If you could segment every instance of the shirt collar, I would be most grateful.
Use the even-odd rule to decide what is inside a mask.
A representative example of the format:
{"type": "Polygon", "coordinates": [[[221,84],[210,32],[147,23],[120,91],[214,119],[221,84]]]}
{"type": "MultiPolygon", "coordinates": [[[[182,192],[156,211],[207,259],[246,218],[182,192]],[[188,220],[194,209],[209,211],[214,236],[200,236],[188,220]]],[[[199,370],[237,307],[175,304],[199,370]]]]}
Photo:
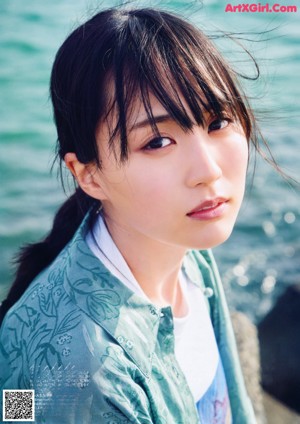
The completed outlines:
{"type": "MultiPolygon", "coordinates": [[[[89,234],[91,235],[91,243],[88,242],[89,247],[92,248],[93,253],[103,262],[104,266],[110,270],[120,281],[137,294],[147,298],[147,297],[132,273],[128,265],[111,236],[102,215],[98,213],[98,218],[89,234]]],[[[147,299],[149,303],[151,301],[147,299]]]]}

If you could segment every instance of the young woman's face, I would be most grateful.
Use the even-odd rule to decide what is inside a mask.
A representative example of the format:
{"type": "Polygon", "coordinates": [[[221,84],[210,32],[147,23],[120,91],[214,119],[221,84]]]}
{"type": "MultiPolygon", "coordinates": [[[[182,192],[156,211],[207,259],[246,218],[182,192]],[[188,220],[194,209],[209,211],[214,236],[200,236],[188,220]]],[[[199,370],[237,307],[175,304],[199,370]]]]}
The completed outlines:
{"type": "Polygon", "coordinates": [[[192,131],[186,132],[171,118],[153,95],[151,101],[152,111],[162,138],[157,138],[153,133],[147,119],[146,111],[141,104],[136,104],[128,124],[129,133],[128,137],[129,153],[128,161],[119,165],[116,156],[108,149],[109,131],[106,123],[100,125],[97,134],[102,169],[96,172],[102,192],[102,201],[106,217],[110,227],[122,229],[129,237],[186,248],[207,249],[224,242],[230,235],[243,198],[248,156],[248,148],[245,136],[240,126],[225,118],[221,120],[208,114],[206,127],[193,126],[192,131]]]}

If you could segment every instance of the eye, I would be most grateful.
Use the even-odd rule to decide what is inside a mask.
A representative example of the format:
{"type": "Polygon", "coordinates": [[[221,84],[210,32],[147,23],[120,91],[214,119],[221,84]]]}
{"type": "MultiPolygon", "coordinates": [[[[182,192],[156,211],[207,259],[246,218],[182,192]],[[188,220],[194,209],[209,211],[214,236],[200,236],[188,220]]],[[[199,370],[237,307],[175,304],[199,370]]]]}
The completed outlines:
{"type": "Polygon", "coordinates": [[[227,127],[231,121],[229,118],[221,118],[223,119],[218,118],[216,119],[215,119],[209,124],[208,128],[208,132],[215,131],[223,129],[227,127]]]}
{"type": "Polygon", "coordinates": [[[164,148],[174,143],[173,140],[167,137],[156,137],[146,144],[143,149],[146,150],[155,150],[164,148]]]}

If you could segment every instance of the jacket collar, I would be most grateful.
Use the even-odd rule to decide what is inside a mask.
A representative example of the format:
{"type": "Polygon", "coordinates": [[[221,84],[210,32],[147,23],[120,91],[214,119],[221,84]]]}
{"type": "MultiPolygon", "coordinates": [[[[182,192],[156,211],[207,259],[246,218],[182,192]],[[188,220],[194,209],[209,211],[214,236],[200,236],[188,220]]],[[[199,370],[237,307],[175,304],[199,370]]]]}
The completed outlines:
{"type": "MultiPolygon", "coordinates": [[[[89,229],[89,215],[87,215],[75,235],[62,254],[64,273],[64,287],[73,302],[95,322],[108,332],[123,348],[141,370],[146,377],[150,376],[152,364],[151,360],[155,349],[161,314],[171,315],[171,307],[160,309],[134,293],[117,279],[90,250],[85,240],[86,235],[89,229]],[[144,353],[149,351],[149,357],[144,353]]],[[[191,281],[204,288],[202,276],[198,266],[192,254],[188,254],[184,262],[184,269],[191,281]]]]}

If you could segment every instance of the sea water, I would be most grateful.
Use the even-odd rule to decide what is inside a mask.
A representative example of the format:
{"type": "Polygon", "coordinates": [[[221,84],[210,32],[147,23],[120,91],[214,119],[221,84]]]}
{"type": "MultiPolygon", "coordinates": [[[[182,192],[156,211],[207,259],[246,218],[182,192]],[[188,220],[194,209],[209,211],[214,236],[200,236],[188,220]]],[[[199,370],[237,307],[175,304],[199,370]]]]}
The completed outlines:
{"type": "MultiPolygon", "coordinates": [[[[48,90],[50,72],[55,53],[69,32],[97,10],[122,3],[109,1],[65,0],[39,1],[1,0],[0,5],[0,299],[4,297],[13,277],[12,259],[21,244],[36,241],[49,230],[54,212],[65,198],[54,171],[50,174],[56,138],[48,90]]],[[[300,4],[297,12],[226,12],[226,1],[131,1],[132,6],[158,6],[183,14],[213,37],[236,71],[255,78],[255,65],[237,43],[223,38],[222,34],[232,35],[254,55],[260,67],[262,77],[257,81],[245,81],[245,87],[258,114],[262,131],[282,169],[299,180],[300,74],[300,4]]],[[[254,321],[260,319],[272,306],[275,300],[289,284],[300,283],[299,200],[299,191],[291,186],[269,165],[258,158],[256,165],[256,172],[252,183],[253,159],[249,167],[249,180],[245,200],[232,236],[225,244],[215,249],[215,253],[229,300],[232,307],[245,311],[254,321]]]]}

